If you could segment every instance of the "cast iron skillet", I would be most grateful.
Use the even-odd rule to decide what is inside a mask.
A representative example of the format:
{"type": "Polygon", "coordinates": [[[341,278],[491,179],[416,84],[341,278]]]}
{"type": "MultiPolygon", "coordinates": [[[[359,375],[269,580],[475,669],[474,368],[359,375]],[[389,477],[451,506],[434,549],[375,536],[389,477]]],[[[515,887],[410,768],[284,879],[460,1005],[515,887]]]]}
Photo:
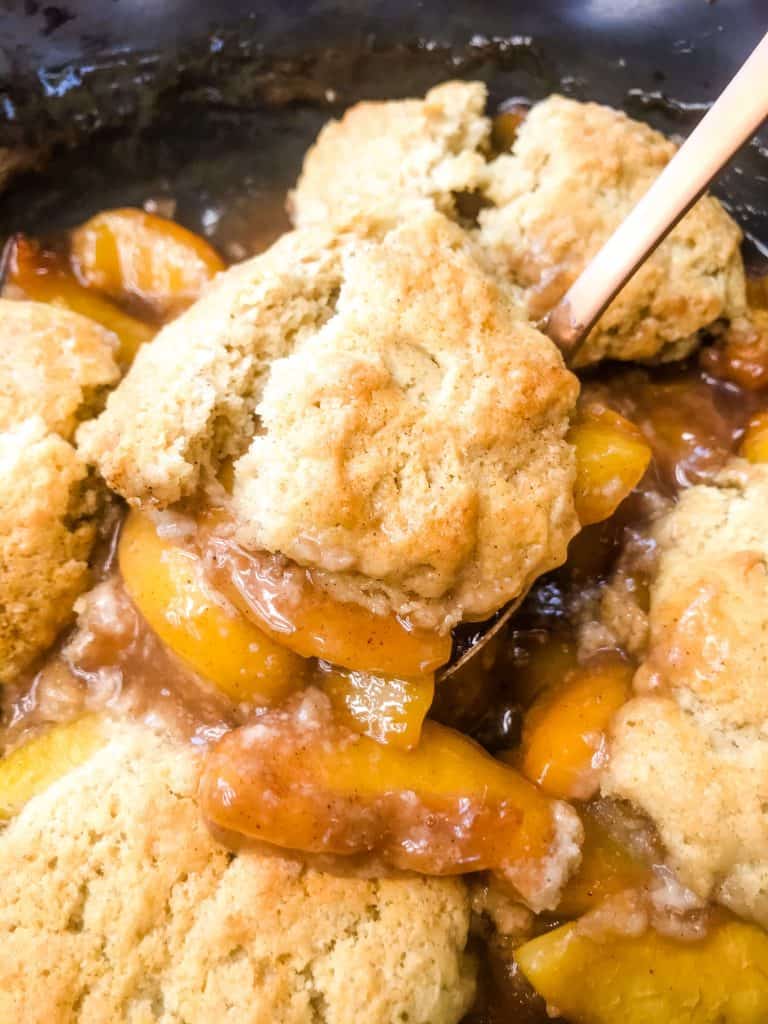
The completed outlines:
{"type": "MultiPolygon", "coordinates": [[[[172,197],[178,220],[207,236],[233,260],[264,247],[288,225],[283,209],[284,192],[295,180],[303,153],[324,121],[360,98],[416,96],[448,77],[480,78],[489,84],[492,110],[505,97],[540,98],[553,91],[611,103],[669,133],[686,134],[768,27],[768,0],[433,0],[65,0],[54,5],[42,0],[0,0],[0,146],[27,146],[40,153],[38,169],[19,174],[0,196],[0,238],[16,230],[43,235],[76,224],[100,209],[172,197]]],[[[768,273],[768,130],[741,151],[716,187],[749,235],[747,257],[756,270],[768,273]]]]}
{"type": "MultiPolygon", "coordinates": [[[[432,85],[453,75],[487,81],[493,108],[506,97],[540,98],[556,90],[617,105],[669,133],[687,134],[768,27],[768,0],[521,0],[498,4],[488,0],[261,0],[67,0],[55,6],[40,0],[17,0],[0,12],[0,143],[44,148],[39,171],[18,177],[0,197],[0,238],[18,229],[41,235],[78,223],[99,209],[173,197],[176,218],[207,237],[231,260],[261,250],[289,225],[283,207],[285,191],[295,181],[302,155],[324,121],[360,98],[420,95],[432,85]]],[[[717,186],[750,236],[745,255],[756,270],[768,273],[768,130],[738,155],[717,186]]],[[[457,632],[456,656],[473,640],[475,626],[457,632]]]]}
{"type": "MultiPolygon", "coordinates": [[[[43,144],[48,151],[43,171],[18,178],[0,199],[0,235],[20,228],[41,233],[74,224],[100,208],[173,194],[179,219],[221,244],[253,250],[272,238],[286,223],[280,211],[282,192],[295,179],[302,153],[323,121],[359,98],[416,95],[448,76],[481,78],[489,84],[492,104],[508,96],[540,97],[554,90],[615,104],[669,132],[686,133],[768,26],[767,0],[437,0],[79,0],[0,0],[0,144],[43,144]]],[[[718,184],[739,220],[755,239],[768,243],[768,134],[741,152],[718,184]]]]}

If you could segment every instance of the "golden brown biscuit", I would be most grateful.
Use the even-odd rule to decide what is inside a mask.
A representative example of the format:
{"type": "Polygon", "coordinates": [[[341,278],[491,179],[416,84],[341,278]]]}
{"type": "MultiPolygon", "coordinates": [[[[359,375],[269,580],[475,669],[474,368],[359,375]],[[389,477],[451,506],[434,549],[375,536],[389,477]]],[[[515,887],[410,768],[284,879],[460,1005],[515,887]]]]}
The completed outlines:
{"type": "Polygon", "coordinates": [[[241,541],[248,547],[279,552],[317,571],[316,580],[340,598],[407,614],[420,625],[445,628],[463,617],[482,618],[525,589],[534,577],[560,563],[577,526],[573,503],[574,453],[565,438],[578,389],[554,346],[525,320],[465,233],[439,214],[427,213],[373,241],[312,230],[286,236],[270,252],[224,274],[201,301],[145,347],[99,419],[81,429],[80,441],[111,485],[130,500],[167,505],[194,491],[203,471],[215,472],[224,456],[244,454],[235,465],[233,500],[241,541]]]}
{"type": "MultiPolygon", "coordinates": [[[[675,145],[659,133],[611,108],[554,96],[535,106],[523,122],[511,154],[500,156],[489,165],[485,194],[494,205],[480,212],[479,237],[504,271],[526,288],[529,311],[535,320],[548,311],[649,187],[675,152],[675,145]]],[[[698,331],[717,320],[743,314],[746,305],[744,272],[740,254],[741,231],[715,198],[704,196],[617,296],[591,334],[575,360],[579,366],[605,358],[644,360],[681,358],[696,345],[698,331]]]]}
{"type": "Polygon", "coordinates": [[[81,428],[78,439],[84,452],[96,462],[110,485],[132,503],[154,502],[163,507],[195,492],[204,472],[217,473],[223,458],[241,455],[251,439],[256,408],[271,362],[289,353],[333,316],[336,296],[342,276],[342,240],[331,231],[319,230],[286,234],[266,252],[219,275],[193,306],[162,329],[152,343],[141,347],[128,374],[108,400],[104,414],[81,428]]]}
{"type": "Polygon", "coordinates": [[[657,523],[652,533],[658,548],[658,567],[651,587],[647,644],[635,681],[636,697],[619,712],[615,723],[609,764],[603,782],[604,792],[629,799],[653,819],[682,882],[702,897],[713,896],[740,914],[768,924],[768,737],[765,731],[768,709],[768,538],[764,515],[768,502],[768,468],[736,461],[710,486],[695,486],[683,494],[677,506],[657,523]]]}
{"type": "Polygon", "coordinates": [[[463,881],[409,877],[375,880],[327,875],[276,855],[244,852],[235,856],[213,840],[201,819],[196,797],[200,760],[190,747],[173,745],[140,726],[117,726],[109,744],[30,802],[0,836],[0,1020],[39,1024],[207,1024],[220,1019],[232,1024],[347,1024],[359,1020],[371,1024],[455,1024],[467,1009],[474,990],[474,963],[467,951],[469,900],[463,881]]]}
{"type": "Polygon", "coordinates": [[[34,416],[18,426],[0,432],[0,683],[8,682],[40,652],[51,644],[60,628],[69,619],[74,600],[87,584],[87,561],[95,534],[95,514],[100,503],[88,479],[87,467],[72,446],[56,434],[47,432],[43,420],[34,416]]]}
{"type": "Polygon", "coordinates": [[[328,121],[305,158],[301,178],[289,201],[294,222],[299,227],[362,219],[375,210],[381,218],[397,222],[425,208],[434,208],[450,216],[456,214],[455,193],[475,190],[484,181],[485,155],[490,139],[490,120],[484,116],[486,89],[483,83],[451,81],[429,91],[423,100],[364,102],[352,106],[340,121],[328,121]]]}
{"type": "Polygon", "coordinates": [[[102,403],[105,389],[117,381],[119,373],[115,360],[117,340],[109,331],[83,316],[48,304],[0,299],[0,430],[7,429],[31,416],[40,416],[49,429],[70,440],[80,419],[93,414],[102,403]]]}
{"type": "MultiPolygon", "coordinates": [[[[291,203],[296,224],[342,223],[357,229],[367,219],[408,219],[419,205],[428,204],[457,217],[456,194],[469,191],[479,198],[478,226],[472,231],[504,277],[523,288],[529,313],[535,321],[552,307],[674,154],[675,145],[661,134],[611,108],[554,96],[534,106],[520,128],[512,152],[486,158],[491,127],[482,114],[483,85],[451,82],[427,94],[425,99],[358,105],[323,130],[307,157],[291,203]]],[[[576,358],[580,366],[608,357],[644,361],[681,358],[696,345],[698,331],[721,318],[744,315],[745,279],[739,250],[740,230],[715,199],[704,197],[613,302],[576,358]]]]}
{"type": "Polygon", "coordinates": [[[119,377],[114,358],[116,339],[107,331],[82,316],[45,304],[0,299],[0,683],[8,682],[50,643],[71,614],[72,602],[87,584],[87,560],[95,535],[95,517],[100,502],[83,460],[68,441],[81,418],[94,412],[105,389],[119,377]]]}

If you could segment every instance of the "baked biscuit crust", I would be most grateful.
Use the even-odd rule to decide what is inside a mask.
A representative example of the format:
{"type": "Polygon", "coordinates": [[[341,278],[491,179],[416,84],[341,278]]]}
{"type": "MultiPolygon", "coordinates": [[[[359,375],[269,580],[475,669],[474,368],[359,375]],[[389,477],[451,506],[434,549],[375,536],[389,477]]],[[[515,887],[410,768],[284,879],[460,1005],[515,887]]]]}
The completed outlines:
{"type": "Polygon", "coordinates": [[[216,473],[223,458],[244,453],[235,464],[233,499],[239,539],[246,547],[276,551],[316,571],[315,580],[344,600],[358,601],[382,612],[392,608],[423,626],[446,628],[463,617],[481,619],[523,591],[536,576],[560,563],[578,526],[573,505],[574,454],[565,437],[579,388],[554,346],[527,322],[464,232],[437,213],[427,213],[375,240],[298,231],[265,254],[223,275],[196,307],[168,327],[140,354],[124,383],[110,396],[105,414],[79,432],[84,449],[96,461],[109,483],[132,502],[167,505],[191,493],[205,474],[216,473]]]}
{"type": "Polygon", "coordinates": [[[470,903],[462,881],[406,877],[375,880],[324,874],[281,856],[249,852],[233,855],[213,840],[201,818],[196,796],[200,760],[191,747],[174,745],[139,726],[120,726],[104,749],[30,801],[0,836],[0,931],[4,938],[0,959],[0,1019],[28,1024],[207,1024],[216,1019],[232,1024],[298,1024],[363,1020],[370,1024],[407,1020],[413,1024],[456,1024],[468,1007],[474,991],[474,962],[466,951],[470,903]]]}
{"type": "MultiPolygon", "coordinates": [[[[530,316],[535,322],[549,311],[675,153],[675,144],[653,129],[609,107],[553,96],[534,106],[520,127],[511,153],[489,156],[490,121],[481,114],[485,90],[480,83],[447,82],[421,100],[393,101],[387,104],[360,104],[324,128],[307,157],[290,205],[296,224],[342,223],[357,229],[364,222],[407,220],[419,206],[430,205],[457,219],[456,194],[470,192],[479,199],[478,227],[469,229],[490,255],[504,278],[522,289],[530,316]]],[[[746,307],[744,272],[739,250],[742,233],[714,197],[702,198],[613,302],[577,356],[578,366],[608,358],[653,361],[683,358],[697,345],[697,332],[720,319],[744,315],[746,307]]]]}
{"type": "Polygon", "coordinates": [[[768,712],[768,536],[765,530],[765,510],[768,499],[768,468],[736,461],[710,486],[696,486],[683,493],[677,506],[656,525],[653,534],[659,550],[658,570],[651,590],[647,649],[635,679],[636,697],[619,712],[614,726],[610,762],[602,784],[605,792],[631,800],[654,820],[681,880],[701,897],[713,896],[740,914],[768,924],[768,739],[764,733],[768,712]]]}
{"type": "MultiPolygon", "coordinates": [[[[503,270],[525,287],[529,312],[535,320],[551,308],[645,192],[677,150],[674,143],[646,125],[608,107],[553,96],[534,106],[521,126],[512,153],[500,156],[489,165],[485,193],[493,205],[480,212],[479,237],[503,270]]],[[[696,346],[698,331],[719,319],[743,315],[746,309],[745,280],[740,253],[741,231],[715,198],[706,195],[698,202],[613,301],[577,355],[577,366],[608,358],[642,361],[680,359],[696,346]]]]}
{"type": "Polygon", "coordinates": [[[41,416],[49,429],[70,440],[80,420],[95,413],[103,403],[104,391],[118,380],[119,372],[115,360],[117,340],[112,333],[83,316],[48,304],[0,299],[0,430],[6,429],[31,416],[41,416]]]}
{"type": "Polygon", "coordinates": [[[95,536],[99,497],[85,463],[69,441],[79,420],[93,411],[104,390],[120,375],[114,360],[116,339],[107,331],[83,317],[49,305],[0,299],[0,558],[0,683],[9,682],[50,644],[71,615],[73,601],[88,583],[88,558],[95,536]]]}
{"type": "Polygon", "coordinates": [[[75,598],[85,589],[88,579],[88,558],[95,536],[95,517],[100,501],[88,477],[87,468],[73,447],[56,434],[47,432],[40,417],[31,417],[17,427],[0,432],[0,683],[9,682],[39,653],[47,648],[70,616],[75,598]]]}
{"type": "Polygon", "coordinates": [[[358,214],[363,220],[373,212],[393,223],[431,207],[449,216],[456,216],[455,192],[473,191],[482,185],[490,139],[490,121],[484,114],[486,91],[484,83],[451,81],[430,90],[422,100],[361,102],[348,109],[340,121],[328,121],[305,157],[300,180],[288,203],[296,227],[354,221],[358,214]]]}

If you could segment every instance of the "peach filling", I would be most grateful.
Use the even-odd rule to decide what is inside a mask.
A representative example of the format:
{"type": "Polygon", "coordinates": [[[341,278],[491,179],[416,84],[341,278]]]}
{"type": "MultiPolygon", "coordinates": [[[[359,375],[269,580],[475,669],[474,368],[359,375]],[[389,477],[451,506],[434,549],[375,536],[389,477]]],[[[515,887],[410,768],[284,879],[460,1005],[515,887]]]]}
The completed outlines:
{"type": "Polygon", "coordinates": [[[328,700],[312,689],[304,696],[223,737],[208,757],[201,785],[203,812],[216,827],[289,849],[340,856],[373,855],[386,864],[401,869],[443,875],[490,868],[506,873],[518,888],[536,890],[545,859],[559,848],[554,803],[510,767],[494,759],[464,735],[430,721],[424,723],[420,743],[412,751],[380,743],[352,732],[334,719],[328,700]]]}
{"type": "Polygon", "coordinates": [[[100,291],[118,301],[139,300],[163,320],[175,315],[192,303],[215,274],[224,269],[224,262],[206,241],[173,221],[137,209],[123,208],[100,213],[72,232],[70,242],[71,260],[78,278],[85,285],[100,291]]]}
{"type": "Polygon", "coordinates": [[[353,731],[360,732],[381,743],[390,743],[408,750],[414,748],[420,740],[423,724],[432,704],[435,691],[434,676],[426,676],[415,679],[399,679],[340,669],[320,661],[317,672],[316,682],[330,700],[336,721],[353,731]]]}
{"type": "Polygon", "coordinates": [[[565,799],[586,799],[594,795],[598,788],[600,771],[606,759],[607,732],[613,715],[630,698],[632,670],[628,663],[617,654],[596,658],[570,672],[558,686],[544,691],[529,708],[525,718],[520,755],[521,768],[525,776],[535,782],[547,793],[565,799]]]}
{"type": "Polygon", "coordinates": [[[0,759],[0,821],[16,814],[28,800],[46,789],[61,776],[86,761],[108,741],[104,719],[96,714],[86,714],[69,722],[55,724],[0,759]]]}
{"type": "Polygon", "coordinates": [[[149,625],[166,644],[198,673],[215,684],[233,700],[270,703],[280,700],[305,683],[306,662],[286,647],[276,642],[222,600],[204,581],[200,559],[176,541],[160,537],[151,519],[132,510],[123,526],[118,549],[119,566],[126,589],[149,625]]]}
{"type": "Polygon", "coordinates": [[[378,615],[359,605],[339,602],[315,585],[309,572],[294,566],[286,566],[280,559],[266,553],[247,552],[225,538],[212,536],[208,543],[208,575],[212,582],[247,617],[278,642],[306,658],[315,657],[343,667],[364,672],[403,678],[419,677],[433,672],[450,659],[451,637],[413,627],[394,615],[378,615]]]}
{"type": "Polygon", "coordinates": [[[80,284],[62,256],[42,249],[38,243],[20,234],[12,238],[6,251],[6,274],[2,295],[11,298],[17,297],[56,305],[90,318],[114,333],[120,341],[118,357],[121,364],[129,365],[140,346],[152,338],[155,332],[152,326],[127,313],[92,289],[80,284]]]}
{"type": "Polygon", "coordinates": [[[748,423],[740,448],[740,454],[753,463],[768,463],[768,412],[764,411],[753,416],[748,423]]]}
{"type": "Polygon", "coordinates": [[[651,460],[651,449],[636,426],[620,414],[604,406],[595,405],[583,408],[568,436],[575,449],[577,472],[574,495],[577,514],[582,525],[588,525],[607,519],[641,480],[651,460]]]}
{"type": "Polygon", "coordinates": [[[234,607],[206,580],[202,557],[178,538],[160,536],[151,517],[132,509],[123,526],[118,547],[118,563],[126,590],[152,630],[194,671],[217,686],[229,699],[264,705],[278,703],[311,679],[328,695],[340,722],[377,740],[410,748],[417,743],[434,695],[434,676],[425,674],[413,678],[377,675],[364,671],[339,668],[321,661],[310,674],[310,662],[283,643],[280,633],[275,638],[234,607]]]}
{"type": "Polygon", "coordinates": [[[582,818],[584,829],[584,839],[581,862],[578,869],[563,889],[557,907],[557,916],[578,917],[594,909],[607,898],[631,889],[636,889],[646,884],[650,878],[650,868],[614,837],[587,809],[582,818]]]}
{"type": "Polygon", "coordinates": [[[683,942],[649,929],[641,934],[612,934],[593,938],[578,922],[553,930],[522,945],[515,953],[516,962],[537,991],[568,1020],[593,1024],[648,1024],[653,1021],[668,1024],[753,1024],[768,1019],[768,936],[756,925],[725,919],[711,927],[708,934],[698,942],[683,942]]]}

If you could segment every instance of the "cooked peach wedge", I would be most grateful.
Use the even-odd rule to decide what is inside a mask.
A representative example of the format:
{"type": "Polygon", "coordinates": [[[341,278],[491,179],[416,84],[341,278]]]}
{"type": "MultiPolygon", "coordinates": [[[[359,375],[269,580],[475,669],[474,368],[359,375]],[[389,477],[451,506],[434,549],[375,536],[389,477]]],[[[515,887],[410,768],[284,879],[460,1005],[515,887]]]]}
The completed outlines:
{"type": "Polygon", "coordinates": [[[88,759],[107,742],[105,720],[98,714],[88,714],[66,723],[54,725],[42,733],[27,741],[0,760],[0,820],[9,818],[16,814],[29,799],[42,792],[59,778],[88,759]]]}
{"type": "Polygon", "coordinates": [[[523,774],[551,795],[566,799],[587,799],[596,793],[599,780],[599,771],[604,757],[607,732],[613,715],[629,699],[631,692],[632,667],[618,654],[597,656],[588,663],[573,669],[560,684],[544,691],[527,711],[524,721],[520,759],[523,774]]]}
{"type": "Polygon", "coordinates": [[[596,818],[588,807],[583,814],[584,840],[580,865],[563,889],[556,909],[558,917],[576,918],[594,909],[605,899],[627,890],[639,888],[651,880],[651,869],[626,846],[613,837],[605,826],[596,818]]]}
{"type": "Polygon", "coordinates": [[[341,669],[320,661],[315,681],[329,698],[337,721],[351,730],[363,734],[383,743],[391,743],[405,749],[412,749],[419,741],[424,721],[432,703],[435,689],[433,675],[414,679],[400,679],[341,669]]]}
{"type": "Polygon", "coordinates": [[[768,1019],[768,935],[760,928],[743,922],[723,921],[712,926],[706,937],[698,941],[682,941],[660,935],[650,929],[638,936],[607,935],[601,940],[590,938],[575,924],[566,925],[523,944],[514,955],[523,973],[544,999],[573,1024],[744,1024],[761,1024],[768,1019]]]}
{"type": "Polygon", "coordinates": [[[305,683],[306,662],[292,651],[273,640],[206,587],[201,575],[199,559],[177,541],[160,537],[152,520],[142,513],[131,511],[122,529],[118,552],[119,568],[128,593],[152,629],[180,657],[202,676],[212,682],[234,701],[277,702],[305,683]]]}
{"type": "Polygon", "coordinates": [[[435,632],[410,627],[393,614],[380,616],[360,605],[340,602],[314,584],[309,573],[297,569],[288,587],[269,554],[246,552],[240,547],[213,539],[209,546],[211,557],[208,573],[213,583],[247,616],[277,642],[306,658],[315,657],[352,670],[397,678],[414,678],[430,674],[450,660],[452,638],[435,632]]]}
{"type": "Polygon", "coordinates": [[[569,439],[576,452],[577,477],[574,496],[577,514],[582,525],[586,526],[608,518],[641,480],[650,462],[651,450],[637,427],[618,413],[602,405],[594,404],[583,408],[569,433],[569,439]]]}
{"type": "Polygon", "coordinates": [[[45,250],[35,241],[19,234],[11,238],[6,251],[6,274],[3,289],[3,297],[28,299],[60,306],[90,318],[113,332],[121,342],[117,360],[124,366],[130,364],[138,348],[154,336],[154,327],[125,312],[96,292],[79,284],[62,256],[45,250]]]}
{"type": "Polygon", "coordinates": [[[123,208],[99,213],[71,233],[70,257],[77,276],[84,285],[98,290],[118,301],[140,300],[162,319],[167,319],[179,313],[196,299],[205,285],[224,267],[223,261],[205,240],[175,222],[139,209],[123,208]]]}
{"type": "Polygon", "coordinates": [[[204,814],[218,827],[282,847],[314,854],[369,855],[397,868],[439,875],[486,869],[500,870],[524,895],[541,889],[554,863],[549,856],[559,850],[555,804],[510,767],[494,759],[466,736],[431,721],[425,721],[419,745],[410,751],[355,734],[334,719],[329,701],[313,689],[302,696],[222,738],[209,756],[201,787],[204,814]]]}
{"type": "Polygon", "coordinates": [[[763,463],[768,462],[768,412],[762,412],[755,415],[749,422],[740,446],[740,454],[753,463],[763,463]]]}

